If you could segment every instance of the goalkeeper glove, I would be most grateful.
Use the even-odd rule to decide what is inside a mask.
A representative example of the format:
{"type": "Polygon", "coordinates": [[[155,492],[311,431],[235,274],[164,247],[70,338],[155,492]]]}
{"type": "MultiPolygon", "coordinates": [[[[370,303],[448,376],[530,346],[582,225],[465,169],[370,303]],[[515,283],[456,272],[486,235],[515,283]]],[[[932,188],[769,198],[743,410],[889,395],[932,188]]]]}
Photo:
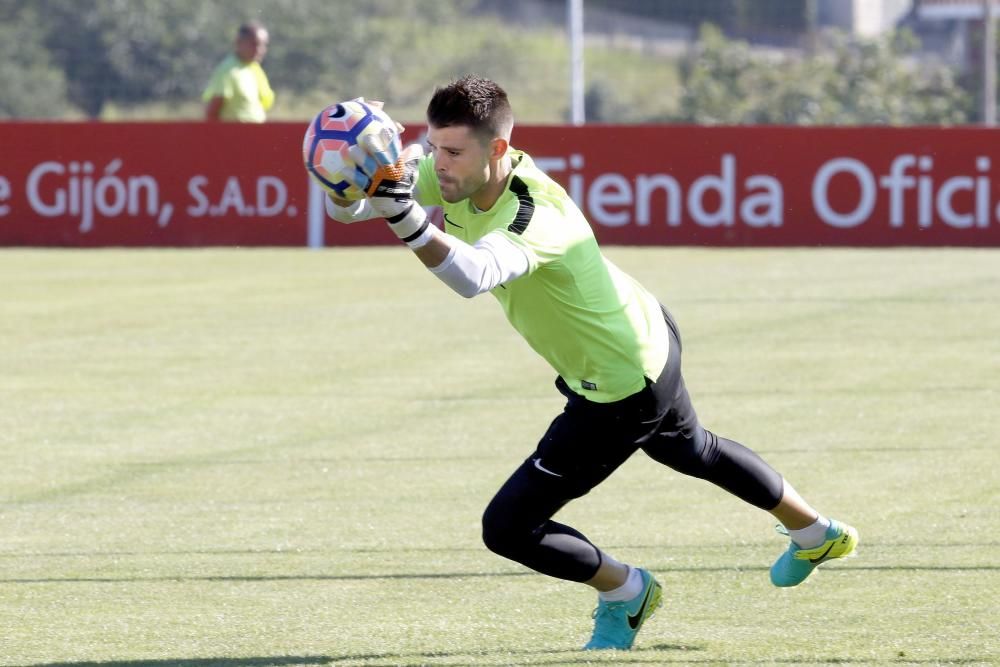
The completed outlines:
{"type": "Polygon", "coordinates": [[[404,149],[397,159],[393,160],[391,155],[384,147],[368,141],[364,147],[354,146],[348,150],[357,167],[367,178],[367,182],[353,182],[354,185],[365,192],[374,211],[386,219],[394,233],[412,248],[420,247],[430,240],[429,225],[425,210],[414,201],[414,188],[416,184],[418,163],[424,152],[419,144],[412,144],[404,149]]]}

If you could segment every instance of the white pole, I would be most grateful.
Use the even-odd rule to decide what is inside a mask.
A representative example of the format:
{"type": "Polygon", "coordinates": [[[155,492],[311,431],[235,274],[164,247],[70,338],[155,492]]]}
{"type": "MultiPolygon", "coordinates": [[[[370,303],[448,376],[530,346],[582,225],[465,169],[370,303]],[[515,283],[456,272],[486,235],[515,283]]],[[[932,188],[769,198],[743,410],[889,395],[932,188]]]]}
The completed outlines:
{"type": "Polygon", "coordinates": [[[325,204],[326,195],[323,190],[313,179],[308,178],[309,184],[307,210],[307,247],[315,249],[323,248],[325,244],[325,223],[326,219],[325,204]]]}
{"type": "Polygon", "coordinates": [[[996,125],[997,71],[996,64],[996,28],[994,8],[994,0],[983,0],[984,23],[983,58],[983,103],[982,108],[983,116],[982,121],[984,126],[991,127],[996,125]]]}
{"type": "Polygon", "coordinates": [[[568,29],[570,45],[570,120],[573,125],[583,125],[585,121],[584,97],[583,18],[583,0],[567,0],[568,29]]]}

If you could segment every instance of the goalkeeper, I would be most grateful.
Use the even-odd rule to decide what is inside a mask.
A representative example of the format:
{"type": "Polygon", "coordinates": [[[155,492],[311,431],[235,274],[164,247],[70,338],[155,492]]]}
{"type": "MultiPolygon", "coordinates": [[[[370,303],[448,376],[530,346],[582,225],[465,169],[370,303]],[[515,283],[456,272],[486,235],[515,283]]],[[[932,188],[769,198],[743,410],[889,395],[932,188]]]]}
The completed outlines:
{"type": "Polygon", "coordinates": [[[614,560],[576,529],[551,519],[569,501],[587,494],[640,448],[652,459],[685,474],[705,479],[772,515],[786,528],[792,542],[771,567],[770,578],[776,586],[796,586],[821,562],[853,553],[858,537],[854,528],[819,515],[776,471],[746,447],[708,431],[698,421],[681,374],[681,340],[676,323],[654,296],[603,256],[587,220],[563,189],[534,165],[530,156],[509,146],[514,118],[505,93],[494,81],[467,76],[434,92],[427,109],[429,155],[423,156],[420,145],[408,146],[398,160],[370,145],[354,159],[370,179],[357,184],[369,197],[355,203],[328,198],[327,209],[332,218],[346,223],[380,216],[431,272],[465,298],[489,292],[498,300],[511,324],[558,373],[555,384],[567,401],[533,451],[504,483],[483,513],[483,540],[490,550],[546,575],[587,584],[599,592],[594,628],[586,649],[629,649],[642,625],[661,603],[661,586],[647,570],[614,560]],[[439,205],[444,209],[445,231],[429,223],[422,205],[439,205]]]}

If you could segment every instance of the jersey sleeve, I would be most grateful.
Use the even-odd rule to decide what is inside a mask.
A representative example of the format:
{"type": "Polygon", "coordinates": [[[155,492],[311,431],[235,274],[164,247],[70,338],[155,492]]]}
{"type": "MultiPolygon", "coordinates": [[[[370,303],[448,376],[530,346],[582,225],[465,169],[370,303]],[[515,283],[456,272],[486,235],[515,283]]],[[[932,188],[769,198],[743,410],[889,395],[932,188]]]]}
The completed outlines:
{"type": "Polygon", "coordinates": [[[473,245],[460,242],[453,245],[446,259],[437,267],[430,267],[430,271],[461,296],[468,298],[490,291],[500,285],[515,280],[528,272],[531,264],[522,247],[509,241],[505,236],[490,232],[473,245]]]}

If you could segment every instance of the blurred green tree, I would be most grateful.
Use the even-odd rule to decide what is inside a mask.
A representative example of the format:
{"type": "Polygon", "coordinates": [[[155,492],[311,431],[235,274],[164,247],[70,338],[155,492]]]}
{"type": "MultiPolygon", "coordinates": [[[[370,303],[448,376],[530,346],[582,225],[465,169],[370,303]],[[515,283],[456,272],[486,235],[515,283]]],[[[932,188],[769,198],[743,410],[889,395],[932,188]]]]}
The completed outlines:
{"type": "Polygon", "coordinates": [[[971,100],[949,67],[907,60],[919,45],[909,32],[894,33],[876,40],[856,40],[836,31],[822,33],[815,54],[797,58],[777,51],[763,55],[750,49],[747,43],[727,39],[716,27],[703,26],[697,47],[682,65],[683,94],[679,112],[668,120],[706,124],[753,124],[838,125],[883,124],[899,125],[964,123],[970,120],[971,100]]]}
{"type": "Polygon", "coordinates": [[[402,60],[410,61],[414,50],[427,50],[433,43],[426,26],[455,24],[474,0],[413,0],[402,5],[392,0],[368,0],[364,20],[357,20],[357,3],[344,0],[219,0],[208,4],[197,0],[78,0],[69,3],[64,0],[19,1],[12,5],[32,5],[44,20],[45,43],[53,61],[64,71],[70,100],[90,117],[98,117],[107,102],[128,104],[152,100],[171,101],[198,99],[213,67],[231,49],[238,24],[251,18],[266,24],[271,35],[271,46],[264,65],[276,87],[298,93],[318,89],[361,90],[366,83],[377,82],[382,90],[394,82],[402,60]]]}
{"type": "MultiPolygon", "coordinates": [[[[542,123],[565,121],[568,91],[566,37],[561,26],[527,28],[478,11],[486,0],[368,0],[361,21],[355,0],[171,0],[0,0],[0,86],[11,93],[0,99],[0,117],[99,118],[125,108],[151,108],[156,117],[177,118],[198,114],[201,93],[214,65],[231,50],[237,26],[248,18],[262,21],[271,32],[271,47],[264,65],[278,94],[275,117],[304,118],[330,101],[362,95],[387,100],[402,121],[422,119],[424,106],[433,86],[470,71],[499,79],[518,102],[520,118],[542,123]]],[[[832,124],[954,124],[973,120],[972,101],[951,68],[912,61],[915,41],[905,33],[873,41],[857,41],[834,32],[815,35],[808,52],[753,49],[745,42],[725,38],[719,28],[705,27],[688,57],[667,56],[606,45],[588,47],[587,121],[648,122],[832,124]]],[[[766,3],[723,0],[699,3],[628,2],[654,12],[733,13],[729,23],[809,25],[809,1],[770,0],[766,3]]]]}
{"type": "Polygon", "coordinates": [[[44,118],[61,117],[72,112],[67,97],[67,85],[62,69],[53,61],[44,43],[45,31],[36,8],[24,3],[0,3],[0,90],[6,91],[0,98],[0,118],[44,118]]]}

